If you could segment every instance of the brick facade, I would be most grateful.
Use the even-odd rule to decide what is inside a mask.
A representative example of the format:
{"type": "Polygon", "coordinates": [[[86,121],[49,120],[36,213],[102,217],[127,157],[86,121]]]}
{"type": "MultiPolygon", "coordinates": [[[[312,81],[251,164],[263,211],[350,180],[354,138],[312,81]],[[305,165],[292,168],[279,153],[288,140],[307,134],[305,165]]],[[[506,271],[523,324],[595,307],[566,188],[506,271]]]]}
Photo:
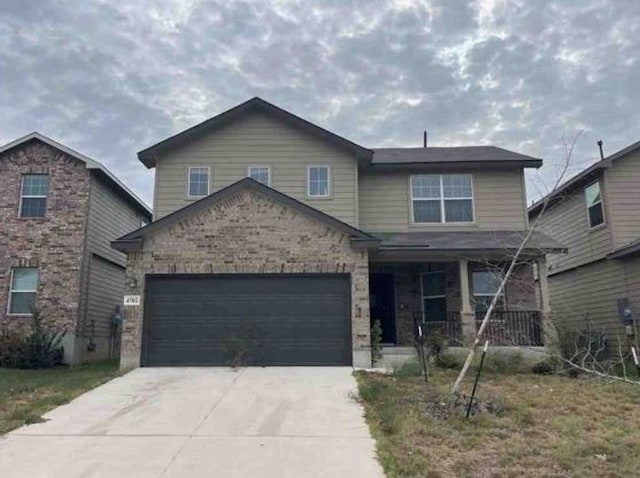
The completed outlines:
{"type": "Polygon", "coordinates": [[[2,227],[0,234],[0,330],[9,330],[23,332],[29,328],[31,322],[29,316],[8,315],[8,304],[11,270],[16,267],[38,267],[38,285],[36,305],[46,317],[48,322],[58,327],[64,327],[71,336],[76,332],[80,294],[80,280],[88,206],[90,177],[83,162],[38,141],[32,141],[0,155],[0,220],[2,227]],[[49,174],[49,188],[45,218],[19,218],[19,210],[22,176],[29,173],[49,174]]]}
{"type": "MultiPolygon", "coordinates": [[[[305,214],[252,190],[241,190],[235,194],[160,230],[146,236],[142,251],[129,252],[127,266],[127,294],[144,295],[146,274],[285,273],[349,273],[351,277],[352,327],[354,365],[368,366],[370,362],[370,343],[368,265],[367,250],[353,249],[348,236],[305,214]]],[[[142,329],[144,310],[143,305],[125,308],[121,350],[121,368],[139,367],[142,341],[142,329]]]]}

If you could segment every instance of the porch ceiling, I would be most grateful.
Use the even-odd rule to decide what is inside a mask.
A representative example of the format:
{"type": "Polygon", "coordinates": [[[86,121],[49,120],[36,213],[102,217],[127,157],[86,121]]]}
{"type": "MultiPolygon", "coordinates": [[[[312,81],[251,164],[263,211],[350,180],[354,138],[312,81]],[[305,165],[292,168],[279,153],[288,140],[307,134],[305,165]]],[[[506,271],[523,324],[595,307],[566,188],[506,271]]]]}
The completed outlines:
{"type": "MultiPolygon", "coordinates": [[[[439,254],[454,257],[475,255],[479,254],[484,255],[500,256],[509,255],[517,251],[528,231],[440,231],[424,232],[415,232],[375,233],[374,235],[382,241],[376,253],[380,256],[390,256],[407,253],[425,255],[439,254]]],[[[542,256],[547,253],[562,253],[567,251],[564,246],[540,231],[534,231],[523,251],[525,256],[542,256]]]]}

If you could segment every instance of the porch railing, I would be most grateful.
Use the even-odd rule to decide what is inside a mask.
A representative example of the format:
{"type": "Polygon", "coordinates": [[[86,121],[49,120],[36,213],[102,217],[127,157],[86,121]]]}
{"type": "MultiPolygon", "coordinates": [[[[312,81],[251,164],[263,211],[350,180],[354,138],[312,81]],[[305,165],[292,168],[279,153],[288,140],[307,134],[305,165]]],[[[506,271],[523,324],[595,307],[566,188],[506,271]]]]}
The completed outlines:
{"type": "MultiPolygon", "coordinates": [[[[504,346],[517,345],[542,346],[543,342],[541,319],[541,315],[539,311],[493,311],[485,330],[484,337],[489,340],[492,345],[500,345],[504,346]]],[[[484,312],[476,312],[476,330],[480,325],[484,317],[484,312]]]]}
{"type": "Polygon", "coordinates": [[[462,326],[460,312],[446,312],[446,320],[432,320],[421,311],[417,311],[412,313],[417,334],[417,327],[420,326],[423,331],[423,335],[427,337],[436,333],[442,335],[448,342],[452,346],[459,345],[462,341],[462,326]]]}

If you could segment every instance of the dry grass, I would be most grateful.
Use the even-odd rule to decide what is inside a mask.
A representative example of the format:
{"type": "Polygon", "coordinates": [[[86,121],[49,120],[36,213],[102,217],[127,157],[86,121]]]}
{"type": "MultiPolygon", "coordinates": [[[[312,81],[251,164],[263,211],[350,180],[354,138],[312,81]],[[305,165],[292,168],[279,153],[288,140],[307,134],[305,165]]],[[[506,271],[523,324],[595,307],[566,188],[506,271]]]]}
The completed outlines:
{"type": "MultiPolygon", "coordinates": [[[[443,421],[432,418],[426,413],[425,386],[423,378],[405,374],[386,375],[358,373],[357,377],[368,422],[377,441],[379,457],[388,477],[511,477],[516,476],[539,477],[621,477],[640,476],[640,387],[623,384],[606,384],[590,380],[528,374],[486,374],[481,380],[478,394],[480,398],[500,403],[505,408],[500,416],[482,414],[467,420],[458,415],[443,421]]],[[[446,396],[455,378],[454,371],[436,370],[431,383],[437,393],[446,396]]],[[[472,384],[470,376],[463,389],[470,390],[472,384]]]]}
{"type": "Polygon", "coordinates": [[[118,374],[118,364],[112,361],[69,367],[60,367],[44,370],[21,370],[0,368],[0,435],[20,426],[42,421],[41,415],[51,409],[68,402],[80,394],[109,380],[118,374]]]}

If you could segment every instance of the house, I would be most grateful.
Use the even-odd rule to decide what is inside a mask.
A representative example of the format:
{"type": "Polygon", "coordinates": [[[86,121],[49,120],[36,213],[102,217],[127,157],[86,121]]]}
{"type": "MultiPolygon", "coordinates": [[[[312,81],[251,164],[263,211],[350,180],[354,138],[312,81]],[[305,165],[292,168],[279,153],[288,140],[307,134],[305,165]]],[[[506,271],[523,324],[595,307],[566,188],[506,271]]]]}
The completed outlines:
{"type": "MultiPolygon", "coordinates": [[[[113,242],[115,248],[128,254],[127,295],[139,296],[140,304],[125,307],[121,366],[199,364],[226,364],[236,361],[267,365],[370,365],[370,318],[381,321],[384,343],[390,347],[412,346],[415,320],[424,320],[428,332],[440,331],[452,341],[470,339],[478,317],[495,293],[502,266],[518,247],[528,226],[524,168],[538,168],[542,160],[494,147],[367,149],[257,97],[137,153],[141,163],[155,170],[154,222],[113,242]]],[[[497,341],[542,345],[542,321],[549,316],[545,278],[544,253],[563,248],[544,234],[536,233],[523,253],[523,262],[502,297],[490,331],[497,341]],[[541,292],[534,290],[533,264],[540,264],[541,292]]]]}
{"type": "Polygon", "coordinates": [[[30,329],[33,306],[40,311],[48,323],[65,332],[64,344],[65,362],[72,363],[116,355],[118,344],[117,311],[123,299],[126,256],[111,248],[110,241],[151,221],[151,210],[101,164],[39,133],[35,132],[0,147],[0,333],[12,332],[23,333],[30,329]]]}
{"type": "Polygon", "coordinates": [[[540,200],[529,208],[530,221],[534,220],[541,212],[546,200],[548,205],[539,222],[541,229],[568,246],[568,254],[549,254],[549,276],[550,300],[558,326],[591,333],[604,338],[608,353],[618,353],[618,338],[626,354],[627,335],[633,328],[626,328],[640,313],[640,143],[639,141],[597,162],[566,182],[552,194],[540,200]]]}

